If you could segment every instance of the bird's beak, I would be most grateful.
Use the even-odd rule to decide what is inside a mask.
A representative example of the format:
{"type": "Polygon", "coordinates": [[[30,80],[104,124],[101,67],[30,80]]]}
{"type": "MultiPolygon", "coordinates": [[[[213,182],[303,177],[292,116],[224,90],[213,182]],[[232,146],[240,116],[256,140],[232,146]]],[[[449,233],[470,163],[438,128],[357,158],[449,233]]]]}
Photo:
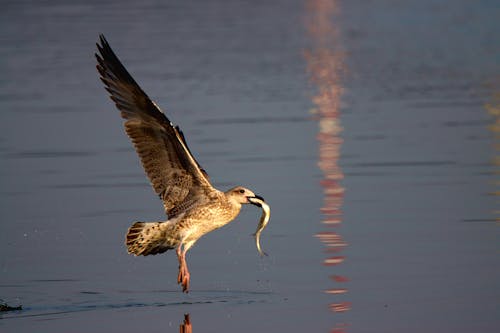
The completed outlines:
{"type": "Polygon", "coordinates": [[[247,197],[248,202],[259,207],[262,207],[262,202],[265,202],[264,198],[258,195],[253,196],[255,197],[247,197]]]}

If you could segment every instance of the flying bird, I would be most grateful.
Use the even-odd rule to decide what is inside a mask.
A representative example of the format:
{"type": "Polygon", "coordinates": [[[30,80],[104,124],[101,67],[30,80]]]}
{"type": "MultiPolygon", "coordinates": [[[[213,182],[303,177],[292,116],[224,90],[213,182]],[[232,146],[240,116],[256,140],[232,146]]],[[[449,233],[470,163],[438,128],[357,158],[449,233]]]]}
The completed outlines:
{"type": "Polygon", "coordinates": [[[135,222],[128,230],[126,237],[127,252],[139,256],[155,255],[175,248],[179,264],[178,283],[182,285],[182,291],[189,292],[190,275],[186,261],[186,253],[200,237],[229,223],[237,217],[243,204],[253,204],[261,208],[264,199],[245,187],[238,186],[223,192],[213,187],[207,174],[194,157],[188,148],[185,137],[179,127],[174,125],[156,104],[152,101],[131,76],[115,54],[103,35],[100,35],[96,53],[97,67],[101,79],[124,120],[125,131],[131,140],[154,190],[162,201],[168,219],[164,221],[150,222],[135,222]]]}

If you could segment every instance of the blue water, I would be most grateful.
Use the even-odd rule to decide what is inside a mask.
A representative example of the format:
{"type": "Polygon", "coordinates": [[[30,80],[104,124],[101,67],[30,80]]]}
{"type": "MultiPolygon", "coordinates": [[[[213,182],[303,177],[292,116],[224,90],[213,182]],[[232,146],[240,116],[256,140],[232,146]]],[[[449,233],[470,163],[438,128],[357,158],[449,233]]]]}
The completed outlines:
{"type": "Polygon", "coordinates": [[[189,313],[193,332],[458,332],[467,331],[498,332],[500,288],[498,209],[498,123],[499,57],[497,6],[492,2],[426,1],[410,4],[388,1],[172,1],[115,2],[3,1],[0,22],[0,300],[24,310],[0,313],[0,332],[138,332],[176,332],[189,313]],[[183,130],[194,154],[220,190],[240,184],[267,198],[273,214],[260,242],[270,257],[259,258],[252,236],[261,212],[252,206],[244,208],[238,220],[201,239],[187,256],[192,277],[190,294],[183,294],[176,283],[177,263],[174,253],[138,259],[125,253],[124,233],[133,221],[164,219],[163,207],[152,191],[121,124],[121,118],[98,80],[93,53],[99,32],[105,34],[112,47],[142,87],[183,130]]]}

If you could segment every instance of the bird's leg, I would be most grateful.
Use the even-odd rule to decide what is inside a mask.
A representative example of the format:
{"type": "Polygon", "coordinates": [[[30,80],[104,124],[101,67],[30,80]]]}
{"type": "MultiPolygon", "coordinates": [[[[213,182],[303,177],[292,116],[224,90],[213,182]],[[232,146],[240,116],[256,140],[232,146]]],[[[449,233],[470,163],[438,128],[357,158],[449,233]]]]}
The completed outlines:
{"type": "Polygon", "coordinates": [[[182,280],[183,292],[186,292],[186,294],[189,290],[190,278],[190,274],[188,270],[188,268],[185,257],[187,251],[185,250],[183,250],[182,255],[182,269],[183,275],[182,280]]]}
{"type": "Polygon", "coordinates": [[[176,253],[178,258],[179,264],[179,270],[178,275],[177,282],[180,283],[182,279],[182,245],[180,244],[176,249],[176,253]]]}
{"type": "Polygon", "coordinates": [[[188,292],[190,279],[190,273],[189,273],[185,257],[186,255],[187,250],[186,248],[182,249],[182,244],[177,247],[176,252],[179,262],[179,267],[178,280],[177,278],[178,283],[182,285],[183,289],[183,292],[188,292]]]}

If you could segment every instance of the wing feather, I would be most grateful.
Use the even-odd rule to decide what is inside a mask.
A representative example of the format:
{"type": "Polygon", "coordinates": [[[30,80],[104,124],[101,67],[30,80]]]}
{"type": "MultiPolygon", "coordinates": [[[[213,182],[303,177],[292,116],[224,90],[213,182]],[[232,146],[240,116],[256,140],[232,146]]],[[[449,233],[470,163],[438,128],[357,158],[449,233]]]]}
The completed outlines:
{"type": "Polygon", "coordinates": [[[109,45],[104,36],[100,34],[100,44],[97,44],[98,51],[95,55],[97,60],[97,69],[108,93],[125,120],[125,131],[130,138],[140,158],[145,171],[156,193],[160,195],[167,213],[171,218],[179,212],[183,202],[192,202],[194,195],[198,196],[213,190],[206,172],[202,169],[189,150],[184,136],[179,127],[173,125],[165,115],[140,87],[124,67],[109,45]]]}

